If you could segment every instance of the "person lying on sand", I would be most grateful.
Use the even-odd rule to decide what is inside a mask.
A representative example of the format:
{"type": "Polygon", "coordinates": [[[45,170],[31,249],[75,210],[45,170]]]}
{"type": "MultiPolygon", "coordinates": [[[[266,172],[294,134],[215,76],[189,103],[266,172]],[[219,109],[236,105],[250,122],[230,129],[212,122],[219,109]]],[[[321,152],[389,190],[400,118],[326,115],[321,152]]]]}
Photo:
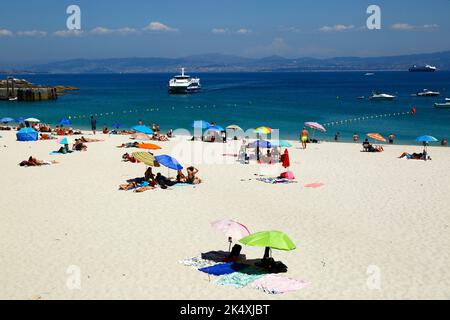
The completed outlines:
{"type": "Polygon", "coordinates": [[[175,181],[173,181],[164,176],[161,173],[157,173],[155,180],[162,189],[167,189],[168,185],[169,187],[174,185],[178,183],[175,181]]]}
{"type": "Polygon", "coordinates": [[[188,176],[186,182],[186,183],[190,184],[194,184],[194,185],[202,183],[202,180],[198,177],[196,175],[199,171],[199,170],[192,166],[188,168],[187,169],[188,176]]]}
{"type": "Polygon", "coordinates": [[[54,137],[53,137],[51,133],[50,134],[46,133],[41,133],[40,136],[39,140],[53,140],[58,138],[54,137]]]}
{"type": "Polygon", "coordinates": [[[58,162],[54,161],[39,160],[31,156],[30,156],[28,160],[22,161],[19,165],[22,167],[30,167],[47,165],[58,164],[58,162]]]}
{"type": "Polygon", "coordinates": [[[77,139],[76,138],[75,143],[73,146],[73,150],[78,151],[87,151],[87,146],[83,144],[84,143],[80,140],[82,139],[77,139]]]}
{"type": "Polygon", "coordinates": [[[123,161],[125,162],[138,163],[138,161],[128,153],[125,153],[122,157],[123,161]]]}
{"type": "Polygon", "coordinates": [[[105,140],[97,139],[85,138],[83,135],[79,140],[84,143],[91,143],[98,142],[102,142],[105,140]]]}
{"type": "Polygon", "coordinates": [[[432,160],[431,157],[427,156],[426,152],[420,153],[414,153],[412,154],[405,152],[398,158],[402,159],[405,158],[409,160],[411,159],[414,160],[432,160]]]}
{"type": "Polygon", "coordinates": [[[116,147],[119,148],[136,148],[140,145],[139,144],[138,142],[132,142],[128,143],[124,143],[121,145],[116,147]]]}
{"type": "Polygon", "coordinates": [[[368,152],[383,152],[384,150],[383,146],[379,145],[375,146],[371,145],[368,148],[368,152]]]}
{"type": "Polygon", "coordinates": [[[56,153],[65,154],[73,152],[74,151],[70,151],[69,149],[69,145],[67,144],[65,144],[65,145],[61,147],[57,152],[56,150],[56,153]]]}
{"type": "Polygon", "coordinates": [[[159,141],[169,141],[169,140],[168,136],[159,134],[160,133],[154,133],[152,139],[152,140],[159,141]]]}

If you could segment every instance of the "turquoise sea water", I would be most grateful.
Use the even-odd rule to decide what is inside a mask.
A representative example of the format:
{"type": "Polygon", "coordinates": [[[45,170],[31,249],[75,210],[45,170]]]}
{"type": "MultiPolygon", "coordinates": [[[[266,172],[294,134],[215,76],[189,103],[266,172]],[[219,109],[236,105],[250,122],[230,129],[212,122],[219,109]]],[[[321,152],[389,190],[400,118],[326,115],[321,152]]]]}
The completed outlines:
{"type": "Polygon", "coordinates": [[[280,129],[281,136],[285,138],[297,138],[305,120],[325,123],[386,114],[409,112],[413,106],[418,110],[416,115],[394,116],[352,121],[339,125],[328,126],[327,134],[318,134],[319,138],[332,140],[336,132],[340,132],[342,140],[350,140],[356,131],[361,137],[369,132],[378,132],[386,136],[393,132],[399,142],[410,143],[419,135],[430,134],[439,139],[443,137],[450,138],[450,110],[435,110],[432,106],[450,96],[450,72],[422,73],[394,72],[381,72],[366,77],[364,72],[342,72],[338,73],[242,73],[194,74],[202,79],[203,91],[199,94],[170,96],[167,92],[167,82],[174,74],[62,75],[21,75],[15,76],[40,84],[77,86],[81,90],[64,96],[55,101],[30,103],[0,101],[0,117],[36,117],[45,122],[55,124],[63,117],[72,117],[74,127],[89,128],[89,115],[97,114],[98,126],[105,124],[109,127],[116,121],[129,127],[136,124],[140,118],[147,124],[158,122],[163,130],[182,128],[189,128],[193,120],[213,121],[223,126],[236,123],[245,129],[263,126],[280,129]],[[373,90],[379,90],[399,96],[394,102],[372,102],[368,100],[357,100],[359,96],[369,97],[373,90]],[[442,93],[440,98],[419,98],[411,95],[425,88],[442,93]]]}

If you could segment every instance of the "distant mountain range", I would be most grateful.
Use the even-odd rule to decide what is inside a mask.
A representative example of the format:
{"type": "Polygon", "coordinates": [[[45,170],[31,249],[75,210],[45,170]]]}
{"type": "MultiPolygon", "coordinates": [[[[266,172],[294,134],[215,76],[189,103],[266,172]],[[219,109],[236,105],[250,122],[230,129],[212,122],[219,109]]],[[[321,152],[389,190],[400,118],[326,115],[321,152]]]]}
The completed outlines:
{"type": "Polygon", "coordinates": [[[273,56],[262,58],[246,58],[232,55],[214,54],[195,55],[181,58],[127,58],[105,59],[77,59],[30,66],[24,66],[23,71],[38,73],[149,73],[164,72],[177,73],[179,68],[184,67],[191,73],[196,72],[294,72],[317,71],[407,71],[413,64],[420,65],[429,64],[437,66],[438,70],[450,70],[450,51],[443,52],[396,56],[374,57],[363,58],[359,57],[340,57],[323,59],[307,58],[290,59],[278,56],[273,56]]]}

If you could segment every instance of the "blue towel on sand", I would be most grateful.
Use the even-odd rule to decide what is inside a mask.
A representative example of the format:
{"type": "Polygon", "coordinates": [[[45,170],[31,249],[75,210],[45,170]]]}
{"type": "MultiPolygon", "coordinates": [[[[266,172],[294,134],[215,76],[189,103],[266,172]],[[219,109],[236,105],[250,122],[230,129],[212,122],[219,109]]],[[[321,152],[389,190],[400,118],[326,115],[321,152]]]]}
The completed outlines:
{"type": "Polygon", "coordinates": [[[226,263],[224,264],[219,264],[209,267],[199,269],[199,271],[209,274],[217,276],[229,274],[234,273],[247,267],[249,266],[237,263],[226,263]]]}

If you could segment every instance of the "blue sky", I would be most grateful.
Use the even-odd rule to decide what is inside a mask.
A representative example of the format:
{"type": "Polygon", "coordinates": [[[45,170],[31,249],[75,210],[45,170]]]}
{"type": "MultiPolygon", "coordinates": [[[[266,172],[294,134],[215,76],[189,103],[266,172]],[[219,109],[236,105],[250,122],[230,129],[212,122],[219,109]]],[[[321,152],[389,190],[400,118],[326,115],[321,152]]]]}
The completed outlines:
{"type": "Polygon", "coordinates": [[[374,1],[356,0],[280,0],[276,1],[256,0],[232,0],[224,1],[202,0],[177,0],[165,1],[143,0],[113,1],[101,0],[89,1],[43,0],[37,1],[26,0],[19,2],[5,2],[0,13],[0,66],[81,58],[144,57],[152,56],[175,57],[206,53],[219,53],[255,57],[278,55],[289,57],[378,56],[450,50],[450,0],[421,1],[417,0],[374,1]],[[82,11],[82,32],[78,34],[66,33],[66,8],[72,4],[79,5],[82,11]],[[382,30],[370,31],[365,28],[367,18],[366,9],[371,4],[380,5],[382,14],[382,30]]]}

